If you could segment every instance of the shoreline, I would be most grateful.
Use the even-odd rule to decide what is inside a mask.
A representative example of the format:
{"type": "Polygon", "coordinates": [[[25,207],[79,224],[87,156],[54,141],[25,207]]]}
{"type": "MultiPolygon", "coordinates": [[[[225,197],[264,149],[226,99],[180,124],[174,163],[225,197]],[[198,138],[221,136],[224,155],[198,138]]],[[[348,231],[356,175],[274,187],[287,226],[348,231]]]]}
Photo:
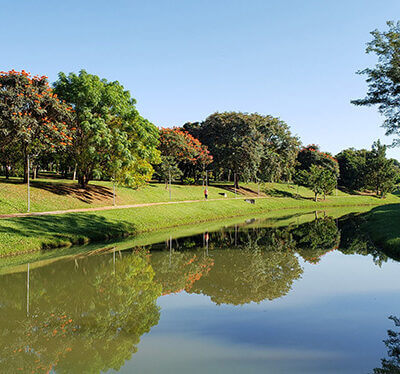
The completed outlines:
{"type": "Polygon", "coordinates": [[[256,204],[246,203],[243,198],[188,202],[146,205],[133,208],[122,208],[114,207],[110,209],[51,215],[34,215],[18,217],[4,218],[0,220],[0,258],[13,256],[40,251],[106,241],[158,230],[209,222],[255,214],[259,215],[281,210],[285,211],[310,209],[319,210],[331,208],[371,207],[396,204],[400,204],[400,198],[392,195],[383,200],[368,196],[334,197],[328,197],[325,201],[315,202],[308,199],[278,198],[273,197],[256,199],[256,204]]]}

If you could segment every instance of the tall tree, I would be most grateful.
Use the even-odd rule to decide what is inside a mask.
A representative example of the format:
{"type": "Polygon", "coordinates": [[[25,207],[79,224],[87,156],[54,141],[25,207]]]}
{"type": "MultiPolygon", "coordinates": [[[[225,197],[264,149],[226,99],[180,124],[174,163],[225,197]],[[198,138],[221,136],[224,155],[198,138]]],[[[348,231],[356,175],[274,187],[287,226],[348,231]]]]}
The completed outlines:
{"type": "Polygon", "coordinates": [[[71,132],[72,108],[60,100],[50,87],[46,76],[33,76],[24,70],[20,72],[13,70],[6,72],[0,72],[0,149],[3,151],[11,146],[17,147],[24,160],[24,181],[27,182],[27,158],[37,156],[43,151],[58,150],[63,148],[72,142],[71,132]]]}
{"type": "MultiPolygon", "coordinates": [[[[400,135],[400,37],[400,22],[396,22],[387,21],[388,30],[383,32],[376,30],[371,32],[373,39],[367,44],[366,53],[374,53],[378,58],[378,63],[373,67],[358,71],[358,74],[365,75],[368,86],[368,91],[365,98],[351,101],[356,105],[364,105],[369,106],[374,105],[378,105],[378,111],[386,117],[383,126],[386,130],[386,135],[400,135]]],[[[394,144],[399,145],[400,139],[395,139],[394,144]]]]}
{"type": "Polygon", "coordinates": [[[386,151],[387,147],[378,140],[373,144],[371,152],[368,152],[366,162],[366,186],[376,191],[377,195],[384,197],[386,193],[391,191],[393,189],[395,182],[398,177],[393,161],[393,160],[386,158],[386,151]]]}
{"type": "Polygon", "coordinates": [[[83,70],[78,75],[73,73],[68,74],[60,73],[59,78],[54,84],[55,91],[64,99],[71,104],[76,112],[75,124],[76,130],[73,143],[75,161],[78,168],[78,181],[83,188],[95,175],[99,176],[112,174],[115,178],[128,183],[137,184],[151,174],[152,170],[150,164],[158,162],[158,152],[156,148],[158,141],[158,130],[154,125],[140,117],[135,107],[135,101],[119,82],[110,82],[95,75],[89,74],[83,70]]]}
{"type": "Polygon", "coordinates": [[[335,156],[339,164],[340,174],[339,180],[339,184],[344,187],[348,188],[352,190],[359,190],[365,187],[366,168],[366,164],[367,150],[363,149],[361,150],[357,150],[353,148],[349,148],[340,152],[340,153],[335,156]]]}
{"type": "MultiPolygon", "coordinates": [[[[185,128],[194,135],[198,135],[203,144],[207,145],[214,158],[214,167],[221,175],[225,176],[233,174],[241,177],[242,180],[251,179],[257,177],[265,180],[290,179],[292,174],[299,143],[298,139],[292,136],[287,125],[282,121],[271,116],[266,116],[255,113],[251,114],[236,112],[213,113],[202,124],[192,123],[185,124],[185,128]]],[[[235,183],[237,188],[239,178],[236,178],[235,183]]]]}
{"type": "Polygon", "coordinates": [[[173,173],[172,177],[176,177],[180,176],[187,177],[196,177],[196,171],[203,170],[214,160],[207,148],[199,140],[195,138],[188,132],[180,128],[175,127],[173,128],[164,128],[160,129],[160,144],[159,148],[161,152],[162,162],[156,169],[158,174],[162,179],[167,180],[172,171],[173,173]],[[179,171],[176,170],[177,167],[179,171]]]}

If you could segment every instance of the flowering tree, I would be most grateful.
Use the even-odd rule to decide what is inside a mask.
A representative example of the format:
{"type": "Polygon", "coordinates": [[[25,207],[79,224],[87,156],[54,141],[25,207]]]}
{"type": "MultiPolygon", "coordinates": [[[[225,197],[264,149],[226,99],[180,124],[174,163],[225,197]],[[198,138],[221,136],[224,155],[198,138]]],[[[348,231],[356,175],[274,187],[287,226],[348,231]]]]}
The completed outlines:
{"type": "Polygon", "coordinates": [[[184,177],[192,176],[195,177],[198,170],[204,170],[211,163],[213,159],[208,150],[201,142],[186,131],[185,131],[180,128],[175,127],[173,128],[162,128],[160,131],[160,149],[163,162],[157,169],[159,176],[164,179],[168,177],[168,173],[171,168],[175,169],[174,165],[178,167],[184,177]]]}
{"type": "Polygon", "coordinates": [[[43,152],[60,150],[72,142],[72,135],[71,120],[73,116],[73,109],[64,102],[58,99],[49,85],[46,76],[33,76],[24,70],[20,72],[12,70],[7,72],[0,72],[0,148],[3,150],[12,145],[17,147],[23,156],[25,168],[24,181],[27,181],[27,160],[29,156],[36,156],[43,152]]]}

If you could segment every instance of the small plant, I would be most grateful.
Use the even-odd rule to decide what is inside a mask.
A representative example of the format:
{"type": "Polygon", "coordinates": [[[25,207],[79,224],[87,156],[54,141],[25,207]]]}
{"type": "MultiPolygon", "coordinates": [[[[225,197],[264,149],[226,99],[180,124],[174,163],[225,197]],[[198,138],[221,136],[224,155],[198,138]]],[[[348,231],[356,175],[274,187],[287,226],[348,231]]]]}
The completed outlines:
{"type": "Polygon", "coordinates": [[[183,184],[186,185],[194,185],[195,183],[195,179],[193,178],[188,177],[183,179],[183,184]]]}

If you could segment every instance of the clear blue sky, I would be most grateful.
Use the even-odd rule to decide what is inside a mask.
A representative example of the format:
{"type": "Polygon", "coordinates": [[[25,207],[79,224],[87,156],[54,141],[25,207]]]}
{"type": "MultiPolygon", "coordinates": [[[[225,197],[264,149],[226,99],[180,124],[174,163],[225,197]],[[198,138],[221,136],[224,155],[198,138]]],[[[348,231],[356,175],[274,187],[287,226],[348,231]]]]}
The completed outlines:
{"type": "MultiPolygon", "coordinates": [[[[370,40],[369,32],[376,28],[384,30],[386,20],[400,20],[400,0],[394,0],[246,0],[162,0],[156,1],[88,0],[74,1],[14,0],[2,3],[0,12],[1,58],[0,70],[25,69],[35,74],[48,75],[51,81],[55,80],[59,71],[76,72],[82,69],[110,80],[117,80],[127,88],[137,100],[137,106],[141,114],[159,126],[181,125],[188,121],[200,121],[215,111],[234,111],[256,112],[278,116],[288,123],[304,144],[315,143],[334,154],[347,147],[369,147],[378,137],[387,143],[391,142],[380,127],[382,120],[375,108],[360,108],[350,104],[351,99],[363,97],[366,91],[364,77],[356,75],[355,71],[375,63],[375,57],[365,55],[365,43],[370,40]]],[[[400,159],[400,148],[389,151],[390,156],[400,159]]]]}

